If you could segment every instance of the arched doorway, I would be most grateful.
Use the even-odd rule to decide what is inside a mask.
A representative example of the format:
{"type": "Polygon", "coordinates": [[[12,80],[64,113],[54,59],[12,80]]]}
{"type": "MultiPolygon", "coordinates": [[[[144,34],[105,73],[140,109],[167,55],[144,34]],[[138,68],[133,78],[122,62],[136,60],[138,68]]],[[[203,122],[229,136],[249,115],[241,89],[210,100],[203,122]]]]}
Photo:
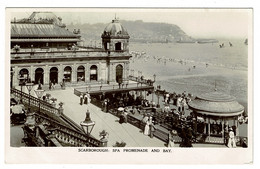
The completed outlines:
{"type": "Polygon", "coordinates": [[[25,82],[28,81],[29,75],[29,71],[28,70],[24,68],[25,69],[21,69],[19,73],[20,77],[23,77],[25,82]]]}
{"type": "Polygon", "coordinates": [[[97,66],[96,65],[92,65],[90,68],[90,81],[97,81],[97,72],[98,74],[97,70],[97,66]]]}
{"type": "Polygon", "coordinates": [[[64,69],[64,81],[67,82],[71,82],[71,80],[72,68],[70,66],[66,66],[64,69]]]}
{"type": "Polygon", "coordinates": [[[122,50],[121,43],[122,42],[119,42],[115,44],[115,50],[122,50]]]}
{"type": "Polygon", "coordinates": [[[123,81],[123,66],[120,64],[116,66],[116,82],[121,84],[123,81]]]}
{"type": "Polygon", "coordinates": [[[84,66],[79,66],[77,70],[77,81],[85,81],[85,70],[84,66]]]}
{"type": "Polygon", "coordinates": [[[58,83],[58,68],[56,67],[52,67],[50,70],[50,82],[54,83],[54,84],[58,83]]]}
{"type": "Polygon", "coordinates": [[[37,68],[35,71],[35,82],[33,83],[38,84],[40,82],[42,85],[44,81],[44,70],[41,68],[37,68]]]}

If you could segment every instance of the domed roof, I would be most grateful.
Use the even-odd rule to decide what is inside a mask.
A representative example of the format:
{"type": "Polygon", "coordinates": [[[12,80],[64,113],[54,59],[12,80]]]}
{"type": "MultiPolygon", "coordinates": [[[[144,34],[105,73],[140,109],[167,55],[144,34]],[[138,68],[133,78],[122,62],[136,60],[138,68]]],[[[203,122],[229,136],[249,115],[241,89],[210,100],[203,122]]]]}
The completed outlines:
{"type": "Polygon", "coordinates": [[[194,110],[198,113],[207,115],[218,116],[224,116],[222,117],[229,116],[236,116],[242,114],[244,111],[244,107],[238,103],[235,99],[235,97],[219,92],[215,91],[216,92],[206,93],[196,97],[195,100],[192,101],[188,103],[189,107],[194,110]]]}
{"type": "Polygon", "coordinates": [[[62,19],[61,18],[56,16],[54,13],[50,12],[33,12],[28,19],[29,21],[37,23],[44,23],[48,22],[56,25],[61,27],[65,27],[65,24],[62,23],[62,19]]]}
{"type": "Polygon", "coordinates": [[[108,24],[104,30],[103,35],[102,33],[102,38],[105,37],[123,38],[129,38],[129,36],[127,30],[123,27],[119,21],[120,20],[115,19],[113,20],[112,21],[112,22],[108,24]]]}

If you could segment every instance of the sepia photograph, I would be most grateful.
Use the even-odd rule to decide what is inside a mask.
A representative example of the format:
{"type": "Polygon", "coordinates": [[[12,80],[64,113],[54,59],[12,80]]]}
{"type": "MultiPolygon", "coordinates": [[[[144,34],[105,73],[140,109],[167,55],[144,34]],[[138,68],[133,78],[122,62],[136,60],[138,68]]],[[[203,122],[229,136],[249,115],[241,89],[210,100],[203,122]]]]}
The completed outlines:
{"type": "Polygon", "coordinates": [[[245,152],[239,158],[245,156],[252,161],[252,138],[253,134],[252,123],[253,110],[252,105],[252,90],[253,74],[252,66],[253,10],[249,8],[130,8],[6,8],[7,51],[6,60],[9,72],[9,80],[7,88],[9,112],[5,112],[5,116],[8,121],[6,125],[8,132],[6,146],[10,152],[26,149],[60,150],[74,148],[72,153],[107,153],[139,155],[146,153],[169,153],[198,150],[207,152],[209,150],[235,153],[239,151],[245,152]]]}

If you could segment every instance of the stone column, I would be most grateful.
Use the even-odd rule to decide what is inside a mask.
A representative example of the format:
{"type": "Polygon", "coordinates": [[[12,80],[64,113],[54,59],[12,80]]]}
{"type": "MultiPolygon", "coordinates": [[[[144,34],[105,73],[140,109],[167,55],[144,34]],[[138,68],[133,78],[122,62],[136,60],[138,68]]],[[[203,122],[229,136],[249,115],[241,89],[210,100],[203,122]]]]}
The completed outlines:
{"type": "Polygon", "coordinates": [[[109,49],[110,51],[113,50],[111,51],[115,50],[115,48],[113,44],[114,42],[111,41],[109,44],[109,49]]]}
{"type": "Polygon", "coordinates": [[[49,84],[50,76],[50,69],[48,65],[47,64],[44,68],[44,84],[47,85],[49,84]]]}
{"type": "Polygon", "coordinates": [[[97,80],[98,81],[100,81],[102,78],[102,66],[100,61],[97,65],[97,72],[98,70],[97,77],[98,75],[97,80]]]}
{"type": "Polygon", "coordinates": [[[110,64],[110,71],[111,69],[110,74],[110,80],[111,82],[115,82],[115,65],[113,62],[111,66],[110,64]]]}
{"type": "Polygon", "coordinates": [[[64,77],[64,68],[63,64],[59,64],[61,65],[57,66],[58,68],[58,82],[57,83],[63,82],[62,81],[64,77]]]}
{"type": "Polygon", "coordinates": [[[84,64],[85,68],[85,82],[89,82],[90,80],[90,72],[89,63],[85,63],[87,64],[84,64]]]}
{"type": "Polygon", "coordinates": [[[31,81],[35,81],[35,70],[34,66],[31,65],[29,70],[29,74],[31,81]]]}
{"type": "Polygon", "coordinates": [[[210,137],[210,117],[208,117],[208,134],[210,137]]]}
{"type": "Polygon", "coordinates": [[[126,63],[124,61],[123,66],[123,78],[125,81],[126,77],[126,63]]]}
{"type": "MultiPolygon", "coordinates": [[[[204,125],[204,129],[203,134],[206,134],[206,125],[204,125]]],[[[206,117],[204,115],[203,120],[204,118],[204,123],[206,123],[206,117]]]]}
{"type": "Polygon", "coordinates": [[[128,81],[129,77],[129,70],[130,72],[129,67],[130,62],[128,61],[127,60],[126,67],[126,77],[128,81]]]}
{"type": "Polygon", "coordinates": [[[72,67],[72,72],[71,77],[72,75],[71,79],[71,83],[76,83],[77,81],[77,66],[75,62],[71,67],[72,67]]]}
{"type": "Polygon", "coordinates": [[[238,123],[237,117],[234,117],[234,126],[236,127],[236,131],[234,132],[236,132],[236,136],[240,135],[239,134],[238,123]]]}

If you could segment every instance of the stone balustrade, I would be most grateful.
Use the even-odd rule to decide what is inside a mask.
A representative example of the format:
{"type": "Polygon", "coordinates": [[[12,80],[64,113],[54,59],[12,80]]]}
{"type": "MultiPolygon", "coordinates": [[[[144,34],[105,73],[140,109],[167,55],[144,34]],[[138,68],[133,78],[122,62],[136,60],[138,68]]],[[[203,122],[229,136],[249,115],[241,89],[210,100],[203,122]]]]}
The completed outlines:
{"type": "Polygon", "coordinates": [[[35,59],[62,58],[72,58],[91,57],[89,58],[96,57],[112,57],[125,56],[129,56],[131,55],[127,52],[123,51],[106,51],[102,49],[98,49],[100,50],[83,50],[73,51],[69,50],[57,51],[41,51],[27,52],[29,51],[23,52],[12,52],[11,55],[11,60],[16,59],[35,59]]]}

